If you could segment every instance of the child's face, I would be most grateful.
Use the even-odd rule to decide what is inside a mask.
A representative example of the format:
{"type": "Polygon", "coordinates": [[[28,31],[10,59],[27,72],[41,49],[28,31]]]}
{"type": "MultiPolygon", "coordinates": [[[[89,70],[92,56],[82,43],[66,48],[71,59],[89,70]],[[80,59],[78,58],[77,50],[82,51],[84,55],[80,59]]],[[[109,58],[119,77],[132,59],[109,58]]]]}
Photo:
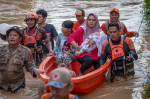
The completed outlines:
{"type": "Polygon", "coordinates": [[[69,35],[71,31],[71,29],[69,28],[65,28],[63,24],[62,26],[62,32],[65,36],[69,36],[69,35]]]}

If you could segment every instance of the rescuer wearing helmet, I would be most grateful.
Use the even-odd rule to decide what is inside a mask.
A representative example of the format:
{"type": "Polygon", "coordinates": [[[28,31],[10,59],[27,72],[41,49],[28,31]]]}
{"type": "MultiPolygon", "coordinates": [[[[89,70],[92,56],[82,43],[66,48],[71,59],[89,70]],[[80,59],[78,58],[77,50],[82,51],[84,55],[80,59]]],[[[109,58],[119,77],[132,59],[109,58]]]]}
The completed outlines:
{"type": "Polygon", "coordinates": [[[24,46],[26,46],[30,49],[33,54],[35,60],[38,60],[38,62],[42,62],[41,61],[43,57],[42,48],[42,40],[44,40],[49,51],[50,53],[51,51],[51,47],[50,43],[51,44],[48,38],[47,39],[46,31],[42,28],[36,26],[37,20],[38,22],[38,17],[36,13],[32,12],[30,12],[26,14],[24,22],[25,21],[27,25],[27,27],[23,29],[23,42],[24,46]],[[37,58],[39,59],[36,59],[37,58]]]}
{"type": "Polygon", "coordinates": [[[8,29],[6,33],[8,44],[6,44],[0,47],[0,90],[5,90],[9,92],[18,92],[19,89],[25,87],[25,73],[24,69],[26,68],[28,72],[30,72],[34,78],[35,77],[38,76],[39,73],[44,72],[43,70],[40,70],[36,68],[34,63],[33,61],[33,57],[31,51],[26,47],[21,45],[20,42],[22,39],[22,33],[19,27],[15,26],[14,26],[9,29],[8,29]]]}

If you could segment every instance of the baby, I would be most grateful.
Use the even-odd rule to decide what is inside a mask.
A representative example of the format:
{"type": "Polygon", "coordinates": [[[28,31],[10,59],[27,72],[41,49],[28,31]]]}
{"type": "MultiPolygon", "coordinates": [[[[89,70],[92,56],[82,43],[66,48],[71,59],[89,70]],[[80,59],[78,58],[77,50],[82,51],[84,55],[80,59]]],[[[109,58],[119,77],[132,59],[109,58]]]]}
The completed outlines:
{"type": "Polygon", "coordinates": [[[85,52],[90,53],[92,52],[90,51],[93,51],[97,46],[98,50],[98,56],[102,55],[101,54],[101,49],[103,42],[107,40],[107,35],[102,32],[97,32],[90,34],[86,40],[85,38],[85,41],[80,45],[81,49],[80,51],[76,51],[75,54],[75,56],[79,56],[81,54],[85,52]],[[95,41],[95,44],[92,46],[88,48],[89,44],[88,44],[91,39],[95,41]]]}

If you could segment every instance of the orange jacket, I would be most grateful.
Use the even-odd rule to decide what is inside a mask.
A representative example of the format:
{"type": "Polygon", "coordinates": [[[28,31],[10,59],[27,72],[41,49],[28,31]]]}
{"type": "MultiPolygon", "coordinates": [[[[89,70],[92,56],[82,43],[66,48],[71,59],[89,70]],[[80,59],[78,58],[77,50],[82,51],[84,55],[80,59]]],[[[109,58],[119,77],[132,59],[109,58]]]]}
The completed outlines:
{"type": "Polygon", "coordinates": [[[78,30],[76,29],[82,25],[83,24],[81,24],[77,21],[75,22],[74,23],[73,31],[78,30]]]}
{"type": "MultiPolygon", "coordinates": [[[[126,33],[127,35],[127,37],[131,37],[135,36],[133,31],[129,32],[127,29],[127,28],[123,23],[124,27],[124,31],[123,29],[125,35],[126,33]]],[[[101,26],[102,29],[105,34],[107,34],[107,32],[108,28],[107,30],[104,22],[101,26]]]]}

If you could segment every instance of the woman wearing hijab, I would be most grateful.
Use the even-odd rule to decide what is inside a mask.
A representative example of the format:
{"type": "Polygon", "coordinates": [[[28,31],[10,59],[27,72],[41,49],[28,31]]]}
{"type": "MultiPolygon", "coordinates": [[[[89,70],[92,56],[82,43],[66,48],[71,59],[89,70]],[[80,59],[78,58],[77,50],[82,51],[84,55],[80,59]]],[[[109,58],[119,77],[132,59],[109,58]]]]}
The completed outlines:
{"type": "MultiPolygon", "coordinates": [[[[93,13],[91,13],[87,16],[87,20],[74,32],[68,36],[67,43],[72,45],[77,49],[75,50],[79,52],[81,49],[80,45],[87,39],[90,34],[97,32],[102,32],[101,27],[100,29],[100,25],[98,21],[98,17],[93,13]]],[[[76,57],[79,62],[79,63],[83,64],[81,66],[81,70],[80,68],[81,73],[85,73],[85,70],[92,66],[94,63],[94,68],[97,69],[98,69],[100,65],[99,64],[98,58],[99,59],[98,53],[98,49],[97,47],[89,53],[85,52],[76,57]]],[[[91,46],[91,42],[95,41],[94,40],[90,40],[89,43],[89,47],[91,46]]]]}

